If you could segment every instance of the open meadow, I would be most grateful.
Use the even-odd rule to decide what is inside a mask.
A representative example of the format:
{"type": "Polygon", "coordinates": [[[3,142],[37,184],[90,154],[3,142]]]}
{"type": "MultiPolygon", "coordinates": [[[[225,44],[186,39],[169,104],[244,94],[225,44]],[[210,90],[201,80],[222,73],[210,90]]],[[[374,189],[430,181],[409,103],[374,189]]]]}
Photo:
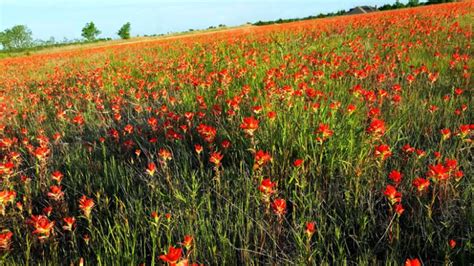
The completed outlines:
{"type": "Polygon", "coordinates": [[[472,40],[474,1],[462,2],[264,26],[253,26],[191,35],[47,52],[0,60],[0,265],[201,265],[421,265],[467,265],[474,261],[474,217],[473,154],[474,126],[472,70],[474,66],[472,40]]]}

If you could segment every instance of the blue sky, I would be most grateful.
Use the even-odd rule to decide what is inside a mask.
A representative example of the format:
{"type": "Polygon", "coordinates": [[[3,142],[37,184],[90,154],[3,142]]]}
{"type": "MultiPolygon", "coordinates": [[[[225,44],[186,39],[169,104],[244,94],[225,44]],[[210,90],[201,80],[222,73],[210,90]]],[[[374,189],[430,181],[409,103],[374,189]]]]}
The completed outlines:
{"type": "Polygon", "coordinates": [[[126,22],[131,22],[132,28],[132,36],[148,34],[156,34],[182,31],[190,29],[202,29],[214,25],[223,24],[231,26],[262,20],[272,20],[280,18],[294,18],[347,9],[359,5],[381,5],[395,2],[395,0],[275,0],[173,0],[33,0],[0,0],[0,31],[18,24],[25,24],[32,30],[34,39],[47,39],[52,36],[58,41],[64,38],[72,39],[81,38],[81,29],[88,21],[93,21],[102,32],[101,37],[108,37],[117,38],[116,31],[126,22]]]}

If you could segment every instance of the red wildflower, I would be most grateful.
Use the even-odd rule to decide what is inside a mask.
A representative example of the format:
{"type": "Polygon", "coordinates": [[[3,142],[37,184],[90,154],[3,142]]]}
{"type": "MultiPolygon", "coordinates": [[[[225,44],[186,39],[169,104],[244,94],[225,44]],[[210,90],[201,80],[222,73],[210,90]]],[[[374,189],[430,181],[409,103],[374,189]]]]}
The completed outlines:
{"type": "Polygon", "coordinates": [[[333,135],[334,131],[330,129],[329,125],[322,123],[320,123],[316,132],[316,133],[320,135],[320,137],[317,137],[317,141],[320,142],[322,142],[333,135]]]}
{"type": "Polygon", "coordinates": [[[227,149],[230,147],[231,143],[229,140],[223,140],[221,144],[222,148],[227,149]]]}
{"type": "Polygon", "coordinates": [[[14,140],[10,138],[0,138],[0,149],[3,149],[7,150],[11,147],[13,146],[14,142],[14,140]]]}
{"type": "Polygon", "coordinates": [[[404,175],[400,173],[400,172],[396,170],[392,170],[389,175],[389,179],[392,180],[395,184],[399,184],[401,181],[403,176],[404,175]]]}
{"type": "Polygon", "coordinates": [[[347,110],[348,114],[352,114],[357,108],[355,105],[351,104],[350,103],[347,107],[347,110]]]}
{"type": "Polygon", "coordinates": [[[155,163],[151,162],[147,165],[147,167],[146,172],[151,176],[153,176],[156,171],[156,167],[155,163]]]}
{"type": "Polygon", "coordinates": [[[172,154],[169,150],[164,148],[160,148],[159,152],[158,153],[159,157],[160,155],[161,160],[165,162],[172,159],[172,154]]]}
{"type": "Polygon", "coordinates": [[[13,203],[14,200],[16,196],[16,192],[14,191],[6,190],[2,190],[4,191],[0,191],[0,206],[3,206],[7,204],[8,203],[13,203]]]}
{"type": "Polygon", "coordinates": [[[50,149],[46,147],[38,147],[33,151],[33,155],[40,161],[44,161],[49,155],[50,153],[50,149]]]}
{"type": "Polygon", "coordinates": [[[62,199],[64,195],[64,191],[63,193],[62,188],[61,186],[52,185],[54,186],[50,186],[50,190],[47,194],[48,197],[53,200],[58,201],[62,199]]]}
{"type": "Polygon", "coordinates": [[[259,114],[263,109],[263,107],[261,106],[256,106],[252,107],[252,109],[255,114],[259,114]]]}
{"type": "Polygon", "coordinates": [[[429,180],[427,179],[422,178],[420,177],[416,177],[412,182],[413,186],[420,192],[427,190],[430,184],[429,180]]]}
{"type": "Polygon", "coordinates": [[[269,118],[272,122],[276,117],[276,112],[272,111],[268,112],[267,114],[268,120],[269,118]]]}
{"type": "Polygon", "coordinates": [[[72,120],[73,123],[77,125],[82,126],[84,124],[84,120],[83,116],[79,114],[80,115],[76,115],[72,120]]]}
{"type": "Polygon", "coordinates": [[[305,233],[307,234],[309,238],[313,235],[316,230],[315,226],[315,222],[307,222],[306,225],[305,233]]]}
{"type": "Polygon", "coordinates": [[[400,92],[402,89],[402,88],[400,84],[396,84],[392,86],[392,90],[396,92],[400,92]]]}
{"type": "Polygon", "coordinates": [[[448,128],[443,128],[445,129],[441,129],[442,139],[445,140],[449,139],[451,136],[451,130],[448,128]]]}
{"type": "Polygon", "coordinates": [[[272,207],[276,215],[281,216],[285,214],[286,212],[286,202],[284,199],[278,198],[274,200],[272,204],[272,207]]]}
{"type": "Polygon", "coordinates": [[[449,245],[451,249],[454,249],[457,243],[456,242],[454,239],[450,239],[449,241],[449,245]]]}
{"type": "Polygon", "coordinates": [[[55,223],[50,221],[46,216],[42,215],[36,215],[38,216],[33,215],[29,221],[29,222],[34,228],[33,234],[37,234],[39,239],[44,239],[49,237],[52,232],[55,223]]]}
{"type": "Polygon", "coordinates": [[[195,144],[194,146],[195,150],[198,155],[203,151],[203,147],[199,144],[195,144]]]}
{"type": "Polygon", "coordinates": [[[42,211],[44,215],[48,216],[48,218],[51,214],[53,210],[52,206],[46,206],[48,207],[44,207],[42,211]]]}
{"type": "Polygon", "coordinates": [[[134,152],[137,158],[140,157],[140,156],[142,152],[140,149],[135,149],[135,152],[134,152]]]}
{"type": "Polygon", "coordinates": [[[391,147],[385,144],[381,144],[381,145],[376,146],[375,151],[375,156],[381,158],[383,161],[392,155],[392,153],[390,148],[391,147]]]}
{"type": "Polygon", "coordinates": [[[254,165],[254,169],[256,169],[263,166],[267,163],[271,161],[272,159],[271,155],[267,152],[262,151],[264,150],[260,150],[256,152],[255,156],[254,165]]]}
{"type": "Polygon", "coordinates": [[[429,110],[430,113],[434,113],[435,112],[440,108],[435,105],[430,105],[428,110],[429,110]]]}
{"type": "Polygon", "coordinates": [[[219,166],[220,166],[222,158],[223,158],[223,155],[219,152],[212,152],[210,157],[209,161],[215,165],[216,167],[219,166]]]}
{"type": "Polygon", "coordinates": [[[19,202],[15,202],[17,203],[15,204],[18,210],[21,212],[23,211],[23,204],[22,203],[18,201],[19,202]]]}
{"type": "Polygon", "coordinates": [[[467,136],[471,131],[472,130],[470,125],[468,124],[463,124],[459,126],[458,130],[457,135],[461,137],[461,139],[463,139],[467,137],[467,136]]]}
{"type": "Polygon", "coordinates": [[[10,162],[3,163],[5,164],[1,163],[0,164],[0,176],[3,175],[7,175],[7,176],[12,174],[15,166],[12,162],[8,161],[10,162]]]}
{"type": "Polygon", "coordinates": [[[253,136],[256,129],[258,129],[259,125],[259,121],[252,116],[251,117],[247,117],[243,119],[243,123],[240,126],[240,128],[244,130],[245,133],[249,136],[253,136]]]}
{"type": "Polygon", "coordinates": [[[439,72],[435,72],[433,73],[429,73],[428,75],[428,79],[429,79],[431,83],[433,83],[437,80],[439,76],[439,72]]]}
{"type": "Polygon", "coordinates": [[[56,181],[59,185],[60,184],[64,176],[60,171],[54,171],[51,175],[52,180],[56,181]]]}
{"type": "Polygon", "coordinates": [[[415,150],[416,149],[408,144],[405,144],[402,148],[403,152],[407,153],[408,154],[413,153],[415,150]]]}
{"type": "Polygon", "coordinates": [[[76,220],[74,217],[66,217],[63,219],[64,223],[63,230],[68,231],[72,231],[76,220]]]}
{"type": "Polygon", "coordinates": [[[158,129],[158,120],[154,117],[150,117],[147,121],[149,126],[151,127],[152,131],[157,131],[158,129]]]}
{"type": "Polygon", "coordinates": [[[405,266],[421,266],[421,262],[416,258],[412,259],[407,259],[405,262],[405,266]]]}
{"type": "Polygon", "coordinates": [[[11,243],[11,239],[13,235],[13,233],[9,231],[5,231],[1,233],[0,234],[0,251],[5,251],[10,250],[11,243]]]}
{"type": "Polygon", "coordinates": [[[429,165],[429,170],[427,176],[434,178],[441,181],[442,180],[447,180],[449,177],[449,169],[441,164],[437,164],[435,165],[429,165]]]}
{"type": "Polygon", "coordinates": [[[79,202],[79,206],[83,213],[85,217],[89,219],[91,211],[95,204],[93,200],[94,199],[88,198],[84,195],[80,198],[79,202]]]}
{"type": "Polygon", "coordinates": [[[403,204],[398,203],[394,206],[394,210],[399,216],[402,215],[402,214],[405,210],[402,205],[403,204]]]}
{"type": "Polygon", "coordinates": [[[188,120],[192,120],[194,116],[194,113],[190,112],[186,112],[184,115],[187,121],[188,120]]]}
{"type": "Polygon", "coordinates": [[[212,143],[214,140],[217,132],[216,128],[204,124],[200,124],[197,128],[198,133],[199,133],[204,140],[209,143],[212,143]]]}
{"type": "Polygon", "coordinates": [[[298,167],[303,164],[304,160],[302,159],[297,159],[293,162],[293,166],[296,167],[298,167]]]}
{"type": "Polygon", "coordinates": [[[420,149],[416,149],[415,151],[419,159],[420,158],[421,158],[425,156],[426,154],[426,152],[425,151],[420,149]]]}
{"type": "Polygon", "coordinates": [[[456,181],[458,181],[464,176],[464,172],[461,170],[459,170],[455,172],[454,175],[456,181]]]}
{"type": "Polygon", "coordinates": [[[401,201],[401,193],[397,191],[397,190],[394,186],[390,185],[387,185],[385,191],[384,190],[384,195],[388,198],[392,205],[401,201]]]}
{"type": "Polygon", "coordinates": [[[376,118],[374,118],[367,129],[367,132],[377,138],[378,138],[384,135],[385,133],[385,125],[384,121],[376,118]]]}
{"type": "Polygon", "coordinates": [[[259,191],[260,191],[265,194],[270,195],[268,194],[273,194],[274,192],[273,188],[276,184],[269,179],[271,178],[265,178],[267,179],[263,179],[260,186],[258,187],[259,191]]]}
{"type": "Polygon", "coordinates": [[[151,212],[151,216],[154,220],[158,219],[159,216],[157,212],[156,211],[152,211],[154,212],[151,212]]]}
{"type": "Polygon", "coordinates": [[[193,242],[193,237],[189,235],[185,235],[184,238],[183,242],[181,243],[188,251],[191,247],[193,242]]]}
{"type": "Polygon", "coordinates": [[[128,124],[124,127],[124,132],[128,134],[132,134],[133,132],[134,127],[132,125],[128,124]]]}
{"type": "Polygon", "coordinates": [[[376,117],[380,116],[381,112],[380,108],[376,107],[371,107],[368,113],[369,118],[370,117],[376,117]]]}
{"type": "Polygon", "coordinates": [[[159,258],[170,265],[175,265],[181,257],[182,255],[182,249],[180,248],[176,248],[172,246],[170,246],[167,253],[163,255],[162,254],[159,258]]]}
{"type": "Polygon", "coordinates": [[[445,158],[445,164],[444,164],[446,168],[448,168],[450,172],[456,170],[457,166],[457,160],[455,159],[451,159],[447,158],[446,160],[445,158]]]}

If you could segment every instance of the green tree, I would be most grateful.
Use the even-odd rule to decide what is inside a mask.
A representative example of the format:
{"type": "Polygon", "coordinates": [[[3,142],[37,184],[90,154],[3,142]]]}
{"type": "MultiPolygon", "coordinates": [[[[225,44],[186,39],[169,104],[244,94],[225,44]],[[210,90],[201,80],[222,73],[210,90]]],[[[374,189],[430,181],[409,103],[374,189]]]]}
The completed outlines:
{"type": "Polygon", "coordinates": [[[394,9],[403,8],[404,6],[405,5],[398,0],[392,5],[392,9],[394,9]]]}
{"type": "Polygon", "coordinates": [[[128,39],[130,38],[130,34],[131,26],[130,22],[127,22],[121,27],[117,33],[122,39],[128,39]]]}
{"type": "Polygon", "coordinates": [[[19,49],[31,47],[33,44],[32,34],[31,30],[26,27],[28,26],[22,25],[16,25],[11,28],[7,29],[0,33],[0,42],[4,49],[8,50],[15,49],[19,49]]]}
{"type": "Polygon", "coordinates": [[[2,46],[2,48],[6,50],[9,45],[9,41],[8,43],[7,39],[5,35],[5,32],[3,31],[4,32],[0,32],[0,43],[2,46]]]}
{"type": "Polygon", "coordinates": [[[92,41],[96,39],[97,35],[98,35],[102,32],[95,26],[96,25],[92,22],[88,23],[87,23],[82,30],[82,37],[83,37],[88,41],[92,41]]]}

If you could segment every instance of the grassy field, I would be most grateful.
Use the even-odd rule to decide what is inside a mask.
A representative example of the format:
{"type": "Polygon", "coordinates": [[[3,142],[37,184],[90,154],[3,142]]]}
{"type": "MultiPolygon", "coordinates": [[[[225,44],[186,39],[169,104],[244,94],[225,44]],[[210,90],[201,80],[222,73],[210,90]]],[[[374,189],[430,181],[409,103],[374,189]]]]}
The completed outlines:
{"type": "Polygon", "coordinates": [[[0,264],[11,265],[167,265],[294,265],[428,265],[467,265],[474,261],[473,144],[472,30],[474,2],[463,2],[355,16],[347,16],[260,27],[250,27],[175,38],[49,52],[0,60],[0,264]]]}

